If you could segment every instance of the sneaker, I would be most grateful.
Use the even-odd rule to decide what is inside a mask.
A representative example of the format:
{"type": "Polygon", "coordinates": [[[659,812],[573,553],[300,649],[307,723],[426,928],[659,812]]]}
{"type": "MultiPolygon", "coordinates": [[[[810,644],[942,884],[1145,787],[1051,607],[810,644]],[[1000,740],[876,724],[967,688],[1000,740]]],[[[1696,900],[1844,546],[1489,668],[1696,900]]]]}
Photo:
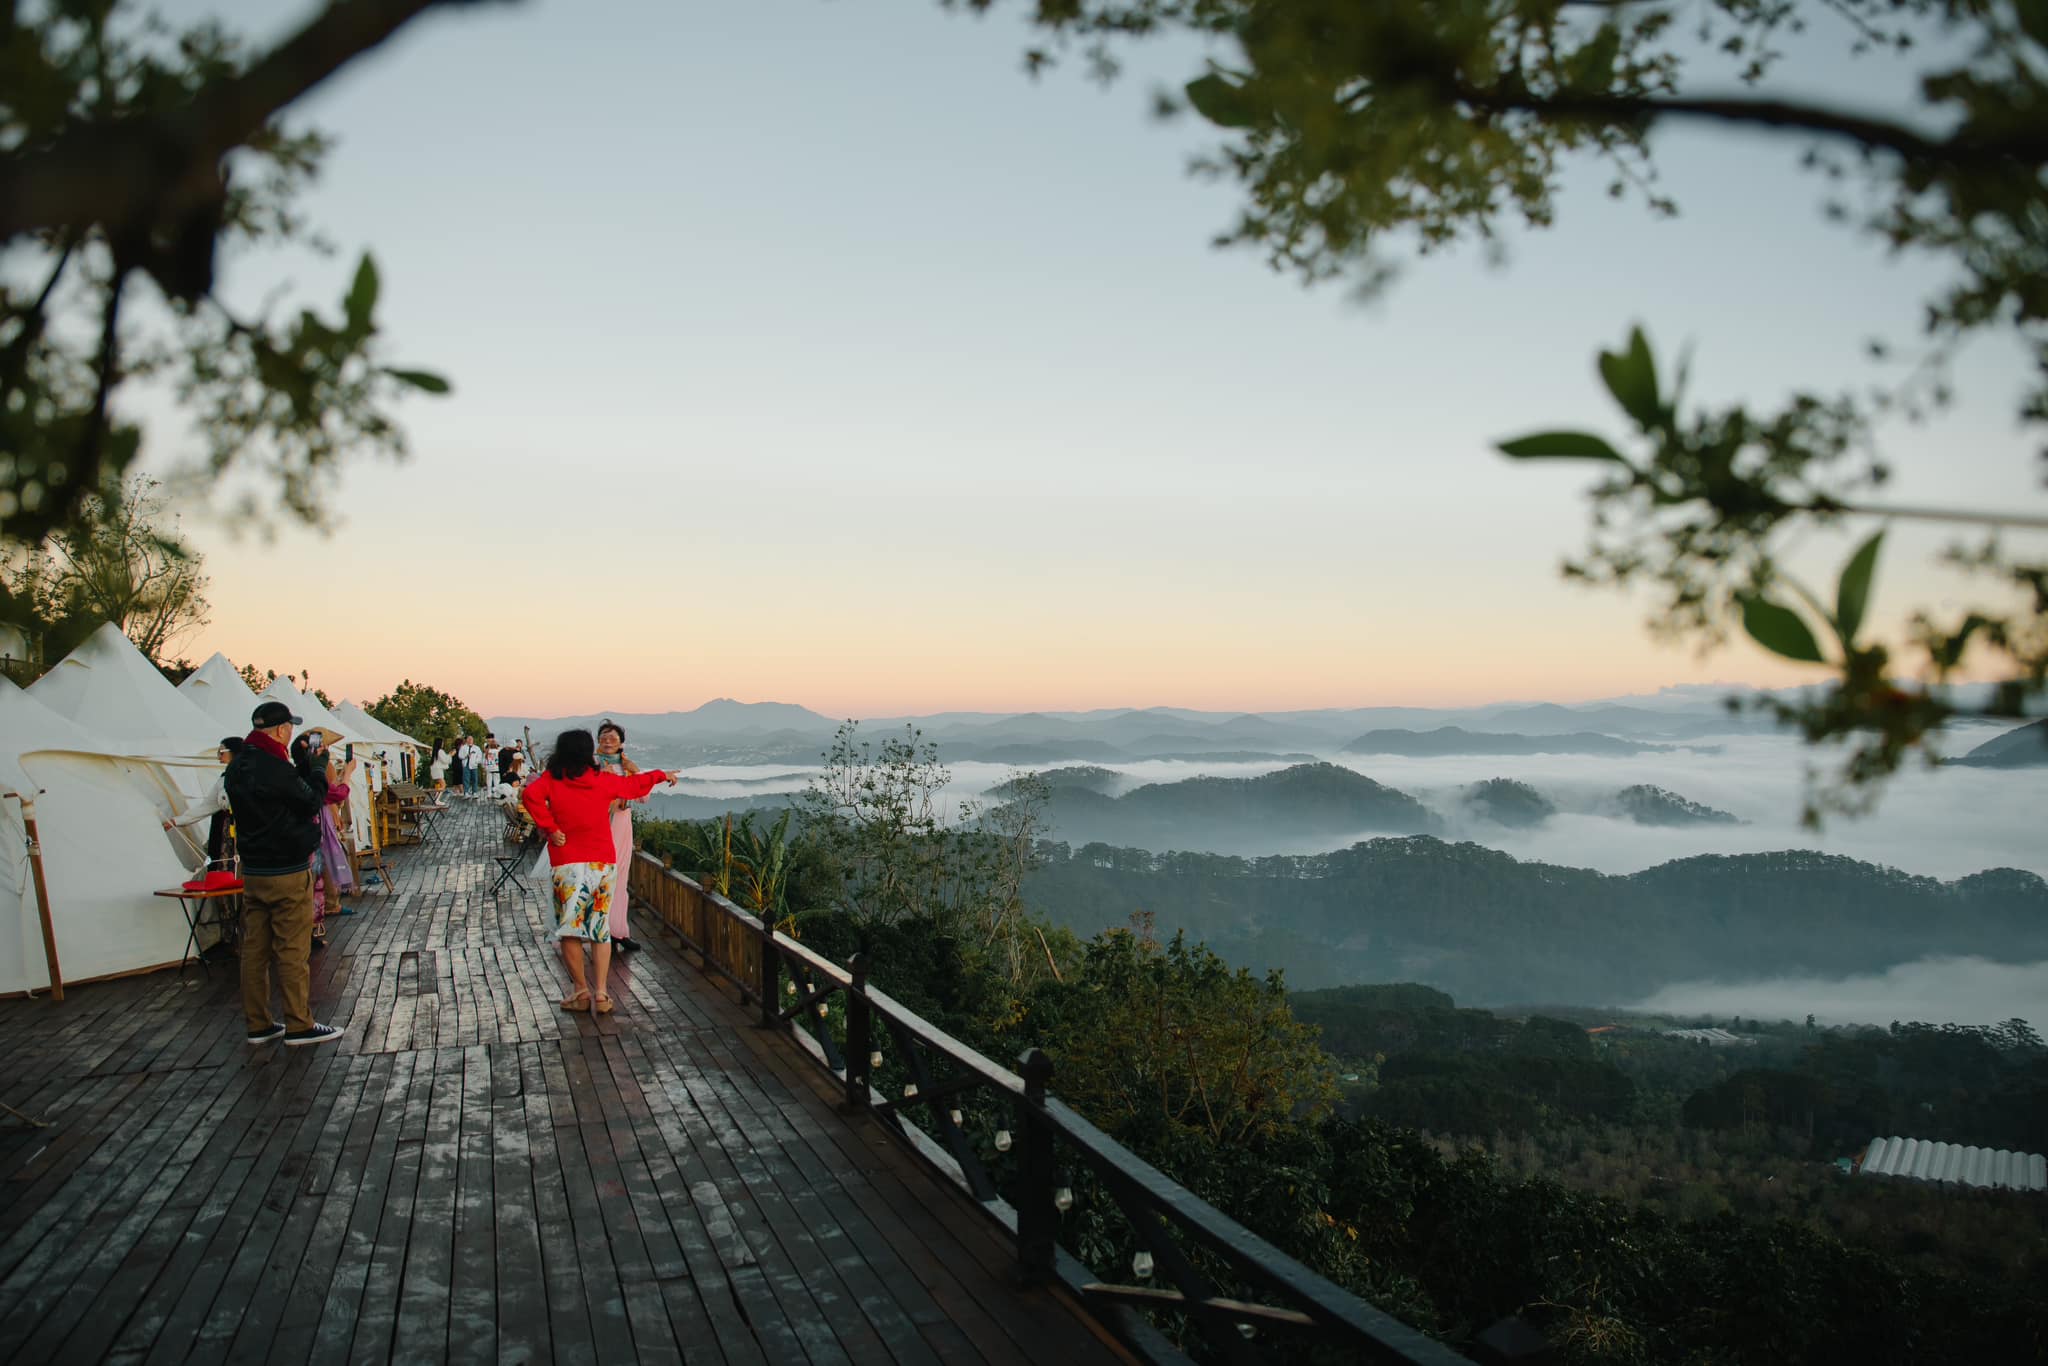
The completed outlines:
{"type": "Polygon", "coordinates": [[[247,1033],[247,1042],[253,1046],[270,1042],[286,1036],[286,1025],[273,1021],[268,1028],[247,1033]]]}
{"type": "Polygon", "coordinates": [[[307,1030],[285,1033],[283,1036],[286,1046],[297,1046],[319,1044],[337,1040],[345,1033],[342,1027],[317,1023],[307,1030]]]}

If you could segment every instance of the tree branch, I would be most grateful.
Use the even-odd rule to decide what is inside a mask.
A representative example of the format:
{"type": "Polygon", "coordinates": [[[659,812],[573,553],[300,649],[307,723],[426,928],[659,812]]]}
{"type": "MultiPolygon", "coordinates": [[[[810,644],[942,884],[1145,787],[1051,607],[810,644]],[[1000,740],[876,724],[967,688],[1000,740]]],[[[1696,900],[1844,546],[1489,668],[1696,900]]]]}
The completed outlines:
{"type": "Polygon", "coordinates": [[[164,113],[75,126],[39,150],[10,157],[0,164],[0,241],[32,230],[99,223],[130,230],[176,216],[184,201],[218,189],[219,159],[263,128],[274,115],[427,10],[445,5],[477,3],[481,0],[335,0],[320,15],[240,75],[211,86],[181,108],[164,113]]]}
{"type": "Polygon", "coordinates": [[[1838,514],[1893,519],[2000,526],[2039,531],[2048,530],[2048,516],[1983,510],[1949,509],[1916,505],[1866,505],[1827,501],[1794,510],[1816,513],[1838,514]]]}
{"type": "MultiPolygon", "coordinates": [[[[117,263],[109,286],[105,305],[99,355],[96,362],[97,378],[94,403],[79,444],[77,461],[66,482],[71,487],[87,487],[100,470],[106,434],[109,422],[108,405],[119,364],[119,343],[118,322],[128,271],[117,263]]],[[[45,496],[54,501],[69,490],[52,485],[45,496]]]]}
{"type": "Polygon", "coordinates": [[[1816,133],[1852,141],[1864,147],[1891,151],[1911,161],[1969,165],[2040,164],[2048,159],[2048,131],[2039,127],[1989,138],[1931,138],[1901,124],[1783,100],[1730,97],[1652,97],[1566,93],[1538,95],[1523,89],[1496,86],[1480,87],[1452,80],[1445,86],[1451,98],[1476,108],[1499,112],[1524,112],[1547,118],[1580,118],[1619,124],[1646,123],[1673,116],[1816,133]]]}

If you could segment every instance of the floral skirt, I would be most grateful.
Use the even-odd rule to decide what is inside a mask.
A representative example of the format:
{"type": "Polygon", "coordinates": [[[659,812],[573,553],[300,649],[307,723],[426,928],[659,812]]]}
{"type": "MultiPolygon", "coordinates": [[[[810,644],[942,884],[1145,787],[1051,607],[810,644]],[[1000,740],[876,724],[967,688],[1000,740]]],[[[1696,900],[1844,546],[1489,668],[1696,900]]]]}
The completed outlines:
{"type": "Polygon", "coordinates": [[[585,862],[557,865],[552,870],[556,924],[555,939],[582,939],[597,943],[609,943],[611,939],[609,921],[617,870],[617,863],[585,862]]]}

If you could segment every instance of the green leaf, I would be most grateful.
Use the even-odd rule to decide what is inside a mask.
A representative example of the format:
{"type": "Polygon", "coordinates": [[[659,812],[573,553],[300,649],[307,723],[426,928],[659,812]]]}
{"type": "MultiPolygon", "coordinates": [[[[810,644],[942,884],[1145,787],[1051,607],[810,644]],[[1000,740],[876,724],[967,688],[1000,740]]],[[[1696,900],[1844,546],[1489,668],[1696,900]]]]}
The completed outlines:
{"type": "Polygon", "coordinates": [[[1498,449],[1504,454],[1519,459],[1573,458],[1604,460],[1625,464],[1627,460],[1600,436],[1582,432],[1554,431],[1536,433],[1498,443],[1498,449]]]}
{"type": "Polygon", "coordinates": [[[1251,105],[1242,88],[1216,73],[1212,72],[1188,82],[1184,88],[1190,103],[1198,113],[1211,123],[1223,128],[1241,128],[1250,126],[1254,121],[1251,105]]]}
{"type": "Polygon", "coordinates": [[[447,379],[432,372],[387,367],[382,371],[388,376],[424,392],[435,394],[448,394],[452,387],[447,379]]]}
{"type": "Polygon", "coordinates": [[[2019,0],[2013,7],[2022,29],[2038,44],[2048,47],[2048,5],[2038,0],[2019,0]]]}
{"type": "Polygon", "coordinates": [[[1957,633],[1939,642],[1932,654],[1939,669],[1945,673],[1957,667],[1972,637],[1976,632],[1993,624],[1991,620],[1979,614],[1972,613],[1966,619],[1957,633]]]}
{"type": "Polygon", "coordinates": [[[343,305],[349,331],[359,336],[368,333],[380,289],[379,275],[372,256],[366,252],[362,257],[343,305]]]}
{"type": "Polygon", "coordinates": [[[1852,645],[1864,619],[1874,570],[1884,533],[1880,529],[1859,546],[1842,571],[1837,589],[1836,626],[1846,648],[1852,645]]]}
{"type": "Polygon", "coordinates": [[[1746,595],[1741,597],[1744,629],[1759,645],[1783,657],[1803,662],[1825,663],[1814,634],[1798,614],[1759,595],[1746,595]]]}
{"type": "Polygon", "coordinates": [[[1601,352],[1599,358],[1599,371],[1607,387],[1624,411],[1640,425],[1648,429],[1660,425],[1664,416],[1659,396],[1654,359],[1641,328],[1631,330],[1626,350],[1619,352],[1601,352]]]}

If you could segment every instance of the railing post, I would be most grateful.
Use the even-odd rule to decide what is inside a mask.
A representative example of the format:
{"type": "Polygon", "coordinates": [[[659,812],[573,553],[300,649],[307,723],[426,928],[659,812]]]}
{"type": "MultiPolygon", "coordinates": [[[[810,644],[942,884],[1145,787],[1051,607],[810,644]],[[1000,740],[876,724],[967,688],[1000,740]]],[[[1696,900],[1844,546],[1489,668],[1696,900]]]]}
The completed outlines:
{"type": "Polygon", "coordinates": [[[1019,1279],[1026,1286],[1048,1283],[1054,1275],[1057,1222],[1054,1195],[1056,1179],[1053,1129],[1043,1114],[1043,1105],[1054,1066],[1044,1052],[1034,1046],[1020,1055],[1018,1069],[1026,1087],[1016,1103],[1016,1140],[1019,1145],[1019,1185],[1016,1199],[1019,1279]]]}
{"type": "Polygon", "coordinates": [[[871,1052],[873,1047],[870,1009],[866,993],[868,969],[865,953],[856,953],[849,958],[848,966],[852,980],[846,991],[845,1099],[843,1108],[850,1113],[868,1108],[871,1052]]]}
{"type": "Polygon", "coordinates": [[[760,962],[758,976],[758,989],[760,993],[760,1027],[772,1029],[779,1027],[777,990],[779,983],[779,955],[774,947],[772,927],[764,917],[760,922],[760,962]]]}

